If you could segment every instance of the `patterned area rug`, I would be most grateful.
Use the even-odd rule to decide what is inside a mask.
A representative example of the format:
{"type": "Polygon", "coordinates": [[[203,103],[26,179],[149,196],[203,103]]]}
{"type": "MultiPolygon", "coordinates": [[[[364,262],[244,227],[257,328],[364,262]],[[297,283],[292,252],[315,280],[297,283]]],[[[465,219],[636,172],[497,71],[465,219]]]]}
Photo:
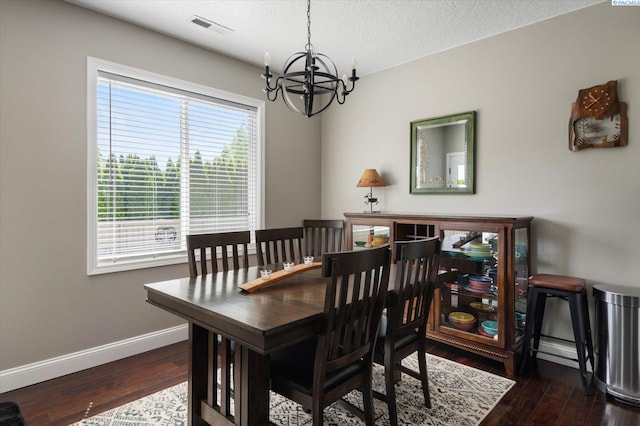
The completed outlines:
{"type": "MultiPolygon", "coordinates": [[[[428,354],[427,361],[432,409],[427,409],[424,405],[420,383],[411,377],[403,374],[401,382],[396,386],[398,410],[398,421],[400,425],[454,425],[459,426],[479,424],[514,384],[514,381],[428,354]]],[[[81,426],[126,426],[186,425],[186,413],[187,387],[186,382],[84,420],[74,425],[81,426]]],[[[312,425],[311,417],[303,411],[301,406],[271,392],[270,409],[270,419],[274,424],[284,426],[295,426],[312,425]]],[[[324,424],[332,426],[343,425],[363,425],[362,421],[336,403],[324,409],[324,424]]],[[[376,425],[389,425],[386,404],[374,399],[376,425]]],[[[384,393],[384,379],[382,366],[374,365],[374,388],[384,393]]],[[[355,391],[345,397],[349,402],[361,408],[361,394],[355,391]]],[[[408,367],[418,370],[415,354],[402,361],[408,367]]]]}

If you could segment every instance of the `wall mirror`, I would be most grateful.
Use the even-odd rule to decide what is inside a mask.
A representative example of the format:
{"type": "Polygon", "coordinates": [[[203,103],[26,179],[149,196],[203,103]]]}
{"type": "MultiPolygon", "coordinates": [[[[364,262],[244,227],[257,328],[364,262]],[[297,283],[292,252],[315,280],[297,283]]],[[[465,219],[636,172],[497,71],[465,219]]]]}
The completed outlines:
{"type": "Polygon", "coordinates": [[[471,194],[475,193],[474,178],[474,165],[475,111],[428,119],[424,119],[411,122],[411,183],[410,192],[418,194],[431,194],[435,193],[452,194],[471,194]]]}

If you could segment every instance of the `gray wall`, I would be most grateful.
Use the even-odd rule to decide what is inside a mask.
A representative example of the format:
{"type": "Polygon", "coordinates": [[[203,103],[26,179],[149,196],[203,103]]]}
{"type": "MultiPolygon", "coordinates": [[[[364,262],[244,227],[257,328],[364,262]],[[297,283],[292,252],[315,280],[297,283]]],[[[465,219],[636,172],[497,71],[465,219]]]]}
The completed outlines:
{"type": "MultiPolygon", "coordinates": [[[[376,167],[391,186],[375,189],[384,211],[447,213],[533,215],[537,271],[585,276],[591,284],[598,282],[640,286],[636,241],[640,241],[640,141],[640,109],[640,58],[636,51],[640,34],[640,7],[611,7],[609,2],[363,77],[345,105],[332,107],[318,119],[307,120],[288,111],[281,103],[266,105],[266,226],[288,226],[307,216],[341,217],[344,211],[362,211],[365,189],[354,187],[363,169],[376,167]],[[477,194],[468,196],[409,195],[409,121],[471,110],[477,110],[477,194]],[[569,109],[579,89],[606,82],[617,78],[620,98],[629,104],[629,147],[571,152],[567,149],[569,109]],[[281,191],[285,186],[297,194],[295,203],[281,191]]],[[[186,265],[86,277],[86,59],[87,55],[262,99],[260,69],[57,0],[0,0],[0,371],[182,324],[180,320],[144,303],[143,283],[186,275],[186,265]]],[[[562,310],[555,325],[569,321],[562,310]]]]}
{"type": "MultiPolygon", "coordinates": [[[[640,265],[638,253],[640,224],[640,7],[614,7],[607,2],[367,76],[343,106],[329,110],[322,120],[322,214],[330,218],[346,211],[363,211],[364,189],[354,187],[364,168],[376,168],[390,186],[373,190],[381,201],[381,210],[391,212],[527,215],[534,216],[534,271],[572,275],[586,278],[589,284],[608,283],[640,287],[640,265]],[[477,190],[475,195],[413,195],[409,193],[410,121],[462,112],[476,109],[476,174],[477,190]],[[572,153],[568,148],[568,126],[571,102],[575,101],[579,90],[609,81],[618,79],[618,94],[621,100],[628,103],[629,145],[621,148],[589,149],[572,153]]],[[[548,331],[555,335],[570,335],[567,305],[560,305],[548,331]]]]}
{"type": "MultiPolygon", "coordinates": [[[[143,283],[186,276],[187,264],[87,277],[86,273],[87,217],[86,58],[90,56],[260,99],[264,98],[261,69],[58,0],[2,1],[0,5],[0,195],[0,371],[130,338],[181,324],[180,319],[146,303],[143,283]]],[[[266,105],[266,144],[265,149],[266,227],[297,226],[303,218],[318,218],[320,210],[320,120],[301,117],[279,103],[266,105]],[[281,191],[284,186],[297,195],[295,204],[281,191]]]]}

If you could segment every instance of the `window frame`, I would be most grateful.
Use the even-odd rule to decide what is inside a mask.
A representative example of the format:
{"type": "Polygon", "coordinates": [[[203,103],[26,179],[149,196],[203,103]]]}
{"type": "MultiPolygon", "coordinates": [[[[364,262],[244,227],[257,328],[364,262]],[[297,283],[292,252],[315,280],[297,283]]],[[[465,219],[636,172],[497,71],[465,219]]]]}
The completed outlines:
{"type": "MultiPolygon", "coordinates": [[[[148,256],[134,257],[107,265],[99,263],[97,249],[98,207],[97,203],[98,195],[97,156],[98,149],[97,132],[97,85],[100,72],[109,73],[190,92],[207,97],[212,97],[256,108],[256,209],[258,216],[255,226],[262,228],[264,221],[264,169],[265,101],[249,97],[135,68],[92,57],[87,57],[87,275],[94,275],[184,263],[188,262],[186,249],[173,253],[152,258],[148,256]]],[[[249,252],[254,250],[253,244],[249,252]]]]}

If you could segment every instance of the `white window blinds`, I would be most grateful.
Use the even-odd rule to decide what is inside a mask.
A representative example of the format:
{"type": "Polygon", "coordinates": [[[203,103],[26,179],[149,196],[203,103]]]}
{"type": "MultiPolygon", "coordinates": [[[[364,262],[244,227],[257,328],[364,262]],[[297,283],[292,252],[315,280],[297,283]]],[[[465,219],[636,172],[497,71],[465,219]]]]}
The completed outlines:
{"type": "Polygon", "coordinates": [[[258,116],[256,107],[108,72],[98,71],[96,81],[95,210],[94,261],[93,272],[129,269],[173,262],[162,262],[160,259],[178,255],[184,260],[186,247],[185,236],[189,234],[246,230],[255,230],[258,222],[258,116]]]}

